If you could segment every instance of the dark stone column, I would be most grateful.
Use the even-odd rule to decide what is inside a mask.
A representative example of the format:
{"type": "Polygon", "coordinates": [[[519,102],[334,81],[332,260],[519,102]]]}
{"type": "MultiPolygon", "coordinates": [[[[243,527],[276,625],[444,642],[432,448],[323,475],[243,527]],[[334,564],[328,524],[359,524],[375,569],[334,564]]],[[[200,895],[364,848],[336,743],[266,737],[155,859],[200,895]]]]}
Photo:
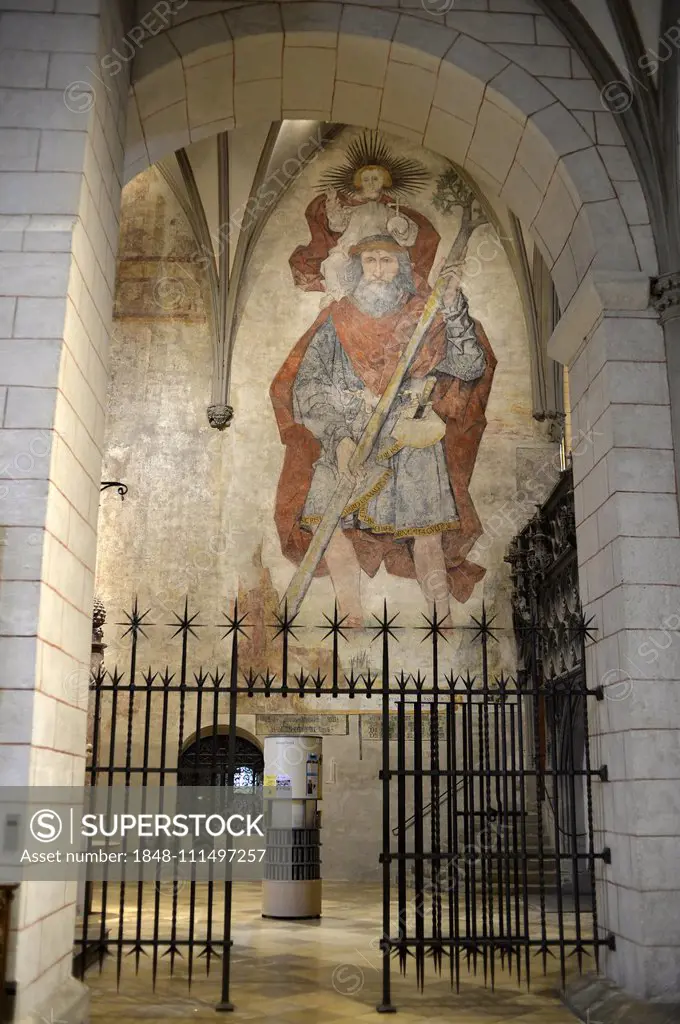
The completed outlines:
{"type": "Polygon", "coordinates": [[[662,275],[652,281],[651,297],[653,306],[657,310],[664,332],[670,400],[671,420],[677,495],[680,503],[680,271],[662,275]]]}

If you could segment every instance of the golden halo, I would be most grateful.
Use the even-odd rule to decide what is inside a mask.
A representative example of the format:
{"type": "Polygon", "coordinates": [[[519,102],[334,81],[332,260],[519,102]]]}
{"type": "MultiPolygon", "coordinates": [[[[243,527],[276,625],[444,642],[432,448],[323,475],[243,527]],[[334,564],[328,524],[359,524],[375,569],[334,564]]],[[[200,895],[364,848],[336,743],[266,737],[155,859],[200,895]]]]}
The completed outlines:
{"type": "Polygon", "coordinates": [[[376,131],[365,131],[360,137],[353,139],[347,148],[345,162],[325,173],[319,182],[322,188],[332,188],[348,196],[356,195],[360,188],[360,175],[363,170],[377,168],[383,172],[384,190],[391,198],[401,197],[422,189],[431,177],[430,172],[419,161],[409,158],[396,156],[376,131]]]}

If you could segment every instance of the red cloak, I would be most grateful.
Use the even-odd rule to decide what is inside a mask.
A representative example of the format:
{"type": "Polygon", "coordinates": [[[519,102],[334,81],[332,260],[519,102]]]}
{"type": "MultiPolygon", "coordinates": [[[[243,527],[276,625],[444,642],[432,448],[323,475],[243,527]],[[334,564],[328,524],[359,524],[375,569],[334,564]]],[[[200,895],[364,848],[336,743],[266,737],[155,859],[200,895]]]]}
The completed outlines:
{"type": "MultiPolygon", "coordinates": [[[[337,333],[355,371],[370,390],[380,395],[392,374],[401,351],[418,321],[428,294],[423,289],[397,313],[383,318],[372,318],[360,312],[347,297],[326,307],[294,348],[272,383],[270,393],[282,442],[286,450],[276,495],[275,520],[284,556],[299,565],[313,535],[301,526],[300,519],[321,447],[316,437],[293,417],[292,388],[307,347],[320,326],[331,316],[337,333]]],[[[460,519],[460,529],[441,534],[450,591],[459,602],[466,602],[486,570],[465,557],[483,531],[469,493],[469,484],[486,422],[485,411],[497,360],[481,325],[474,320],[477,338],[488,361],[483,377],[469,383],[442,374],[432,397],[434,409],[446,422],[444,445],[448,472],[460,519]]],[[[372,578],[383,562],[388,572],[399,577],[416,578],[412,539],[400,540],[358,529],[344,531],[352,540],[361,568],[372,578]]],[[[436,366],[444,354],[444,324],[440,315],[430,329],[411,371],[413,376],[424,376],[436,366]]],[[[327,575],[328,569],[322,560],[315,575],[327,575]]]]}
{"type": "MultiPolygon", "coordinates": [[[[305,214],[311,234],[310,242],[295,249],[289,260],[295,285],[306,291],[325,291],[325,286],[320,266],[338,242],[342,234],[331,231],[325,211],[325,195],[319,195],[309,204],[305,214]]],[[[419,229],[415,244],[408,249],[415,273],[425,281],[429,277],[441,238],[429,220],[423,215],[409,207],[400,207],[400,212],[416,223],[419,229]]],[[[339,199],[343,205],[358,206],[360,202],[340,195],[339,199]]],[[[386,204],[391,200],[383,194],[379,201],[386,204]]]]}

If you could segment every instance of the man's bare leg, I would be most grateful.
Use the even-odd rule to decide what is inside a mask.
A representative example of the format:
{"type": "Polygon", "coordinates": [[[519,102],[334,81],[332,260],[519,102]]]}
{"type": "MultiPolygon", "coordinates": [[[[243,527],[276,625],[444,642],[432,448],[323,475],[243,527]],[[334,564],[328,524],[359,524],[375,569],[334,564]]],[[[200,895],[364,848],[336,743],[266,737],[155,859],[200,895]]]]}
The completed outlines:
{"type": "Polygon", "coordinates": [[[448,580],[441,535],[436,534],[431,536],[423,536],[414,538],[414,560],[417,578],[424,596],[428,604],[428,610],[430,615],[436,606],[438,621],[443,620],[450,612],[448,580]]]}
{"type": "Polygon", "coordinates": [[[339,617],[349,616],[345,625],[362,627],[364,619],[361,597],[360,582],[361,569],[352,542],[342,529],[337,528],[326,550],[325,558],[333,585],[338,605],[339,617]]]}

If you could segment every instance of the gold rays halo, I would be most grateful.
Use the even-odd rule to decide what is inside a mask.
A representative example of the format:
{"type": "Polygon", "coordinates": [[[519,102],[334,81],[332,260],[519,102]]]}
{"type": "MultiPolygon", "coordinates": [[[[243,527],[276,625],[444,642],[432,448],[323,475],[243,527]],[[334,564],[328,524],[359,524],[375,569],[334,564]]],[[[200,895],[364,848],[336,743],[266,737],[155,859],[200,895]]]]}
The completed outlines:
{"type": "Polygon", "coordinates": [[[365,167],[379,167],[388,173],[383,175],[385,193],[394,198],[401,197],[422,189],[431,177],[424,165],[414,159],[396,156],[377,131],[365,131],[360,137],[353,140],[347,147],[345,162],[326,172],[320,180],[320,187],[336,189],[347,196],[355,195],[358,191],[358,172],[365,167]]]}

